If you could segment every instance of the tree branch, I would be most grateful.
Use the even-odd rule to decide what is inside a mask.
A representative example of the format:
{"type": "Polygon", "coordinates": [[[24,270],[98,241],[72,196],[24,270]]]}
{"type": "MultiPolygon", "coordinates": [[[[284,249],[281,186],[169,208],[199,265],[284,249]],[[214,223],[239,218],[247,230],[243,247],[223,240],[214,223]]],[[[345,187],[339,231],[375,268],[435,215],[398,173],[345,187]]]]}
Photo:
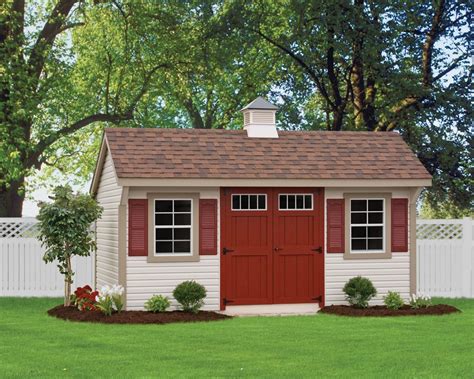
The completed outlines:
{"type": "Polygon", "coordinates": [[[77,0],[60,0],[53,9],[47,21],[39,34],[30,54],[29,61],[30,68],[29,71],[32,76],[37,79],[39,78],[43,69],[47,54],[54,43],[56,37],[64,26],[64,22],[69,14],[74,5],[79,1],[77,0]]]}
{"type": "Polygon", "coordinates": [[[467,54],[462,54],[457,58],[446,68],[433,77],[432,82],[435,82],[440,79],[447,74],[453,70],[458,67],[459,62],[469,57],[469,55],[467,54]]]}

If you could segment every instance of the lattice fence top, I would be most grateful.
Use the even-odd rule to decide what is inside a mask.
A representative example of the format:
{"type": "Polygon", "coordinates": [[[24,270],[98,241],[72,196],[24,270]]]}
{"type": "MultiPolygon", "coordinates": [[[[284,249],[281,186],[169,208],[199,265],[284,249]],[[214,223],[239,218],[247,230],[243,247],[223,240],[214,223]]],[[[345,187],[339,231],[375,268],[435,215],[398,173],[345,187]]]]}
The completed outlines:
{"type": "Polygon", "coordinates": [[[463,239],[463,224],[459,222],[455,222],[449,221],[443,222],[441,221],[436,223],[419,221],[417,224],[417,239],[433,239],[437,240],[439,239],[444,240],[463,239]]]}
{"type": "Polygon", "coordinates": [[[8,219],[3,217],[0,221],[0,238],[36,238],[38,235],[37,220],[33,218],[14,218],[8,219]]]}

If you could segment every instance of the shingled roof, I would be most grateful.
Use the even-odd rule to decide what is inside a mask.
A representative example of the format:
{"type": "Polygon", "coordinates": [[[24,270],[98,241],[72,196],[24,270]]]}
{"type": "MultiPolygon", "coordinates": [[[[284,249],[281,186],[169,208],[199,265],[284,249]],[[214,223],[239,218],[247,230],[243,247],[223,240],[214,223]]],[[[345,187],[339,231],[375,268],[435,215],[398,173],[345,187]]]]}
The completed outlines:
{"type": "Polygon", "coordinates": [[[278,131],[279,139],[248,138],[244,130],[223,130],[115,128],[107,128],[105,134],[118,178],[162,178],[256,179],[430,179],[432,178],[398,133],[391,132],[379,132],[278,131]]]}

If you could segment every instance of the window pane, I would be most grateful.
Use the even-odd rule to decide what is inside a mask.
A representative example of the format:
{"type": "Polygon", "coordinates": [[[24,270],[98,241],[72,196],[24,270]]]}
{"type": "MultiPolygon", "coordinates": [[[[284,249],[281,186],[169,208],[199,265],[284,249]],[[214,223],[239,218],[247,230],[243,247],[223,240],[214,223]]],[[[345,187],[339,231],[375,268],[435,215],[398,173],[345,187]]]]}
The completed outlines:
{"type": "Polygon", "coordinates": [[[250,195],[250,209],[257,209],[257,195],[250,195]]]}
{"type": "Polygon", "coordinates": [[[279,201],[280,203],[279,208],[283,210],[287,209],[287,196],[285,195],[279,195],[279,201]]]}
{"type": "Polygon", "coordinates": [[[172,212],[172,200],[157,200],[155,203],[155,211],[158,212],[172,212]]]}
{"type": "Polygon", "coordinates": [[[248,195],[241,195],[241,208],[239,209],[243,209],[245,210],[249,209],[249,202],[248,195]]]}
{"type": "Polygon", "coordinates": [[[155,225],[172,225],[172,214],[156,214],[155,217],[155,225]]]}
{"type": "Polygon", "coordinates": [[[366,239],[352,239],[352,250],[367,250],[366,243],[366,239]]]}
{"type": "Polygon", "coordinates": [[[239,200],[240,196],[238,195],[232,195],[232,208],[236,210],[240,209],[240,202],[239,200]]]}
{"type": "Polygon", "coordinates": [[[383,200],[369,200],[369,211],[383,211],[383,200]]]}
{"type": "Polygon", "coordinates": [[[174,217],[174,225],[190,225],[191,223],[191,215],[189,214],[175,214],[174,217]]]}
{"type": "Polygon", "coordinates": [[[266,198],[265,195],[259,195],[258,198],[258,209],[262,209],[264,210],[266,208],[265,199],[266,198]]]}
{"type": "Polygon", "coordinates": [[[172,253],[172,243],[171,241],[169,242],[156,242],[156,253],[172,253]]]}
{"type": "Polygon", "coordinates": [[[294,195],[288,195],[288,208],[286,209],[295,209],[295,200],[296,200],[294,195]]]}
{"type": "Polygon", "coordinates": [[[175,200],[174,203],[174,212],[191,212],[191,201],[189,200],[175,200]]]}
{"type": "Polygon", "coordinates": [[[169,228],[164,228],[166,229],[156,229],[156,239],[159,240],[171,240],[173,239],[172,232],[173,229],[169,228]]]}
{"type": "Polygon", "coordinates": [[[383,248],[383,239],[369,239],[368,242],[368,249],[371,250],[382,250],[383,248]]]}
{"type": "Polygon", "coordinates": [[[304,207],[304,196],[302,195],[297,195],[297,199],[296,206],[297,204],[297,209],[303,209],[304,207]]]}
{"type": "Polygon", "coordinates": [[[369,224],[379,224],[383,223],[383,213],[378,213],[378,212],[376,213],[369,213],[369,224]]]}
{"type": "Polygon", "coordinates": [[[175,228],[174,231],[174,239],[177,240],[189,240],[190,238],[190,228],[175,228]]]}
{"type": "Polygon", "coordinates": [[[352,237],[358,238],[362,237],[366,237],[366,227],[352,227],[352,237]]]}
{"type": "Polygon", "coordinates": [[[305,195],[305,209],[312,209],[312,196],[310,195],[305,195]]]}
{"type": "Polygon", "coordinates": [[[368,229],[368,236],[371,237],[382,237],[383,235],[383,227],[381,226],[369,226],[368,229]]]}
{"type": "Polygon", "coordinates": [[[174,252],[177,253],[190,253],[190,241],[177,241],[179,242],[174,242],[174,252]]]}
{"type": "Polygon", "coordinates": [[[366,200],[351,200],[351,210],[354,211],[365,211],[367,210],[366,206],[367,208],[366,200]]]}
{"type": "Polygon", "coordinates": [[[367,220],[366,213],[352,213],[351,216],[351,223],[354,224],[366,224],[367,220]]]}

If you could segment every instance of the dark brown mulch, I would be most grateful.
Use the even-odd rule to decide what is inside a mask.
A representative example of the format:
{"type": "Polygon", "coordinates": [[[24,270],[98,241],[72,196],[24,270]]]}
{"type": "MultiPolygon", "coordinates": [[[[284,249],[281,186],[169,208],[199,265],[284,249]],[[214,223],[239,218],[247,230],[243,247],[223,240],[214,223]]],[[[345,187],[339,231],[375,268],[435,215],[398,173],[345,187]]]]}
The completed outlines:
{"type": "Polygon", "coordinates": [[[362,309],[344,305],[333,305],[322,308],[319,312],[329,314],[357,317],[376,317],[399,316],[428,315],[441,315],[459,312],[461,312],[460,310],[452,306],[443,304],[439,304],[424,308],[413,309],[409,305],[405,305],[401,308],[397,310],[393,310],[389,309],[384,306],[374,306],[362,309]]]}
{"type": "Polygon", "coordinates": [[[182,322],[216,321],[231,318],[230,316],[208,311],[200,311],[196,314],[180,311],[174,311],[159,313],[154,313],[143,311],[124,311],[107,316],[98,311],[87,311],[81,312],[74,306],[66,307],[59,305],[47,311],[50,316],[72,321],[87,322],[114,324],[162,324],[182,322]]]}

